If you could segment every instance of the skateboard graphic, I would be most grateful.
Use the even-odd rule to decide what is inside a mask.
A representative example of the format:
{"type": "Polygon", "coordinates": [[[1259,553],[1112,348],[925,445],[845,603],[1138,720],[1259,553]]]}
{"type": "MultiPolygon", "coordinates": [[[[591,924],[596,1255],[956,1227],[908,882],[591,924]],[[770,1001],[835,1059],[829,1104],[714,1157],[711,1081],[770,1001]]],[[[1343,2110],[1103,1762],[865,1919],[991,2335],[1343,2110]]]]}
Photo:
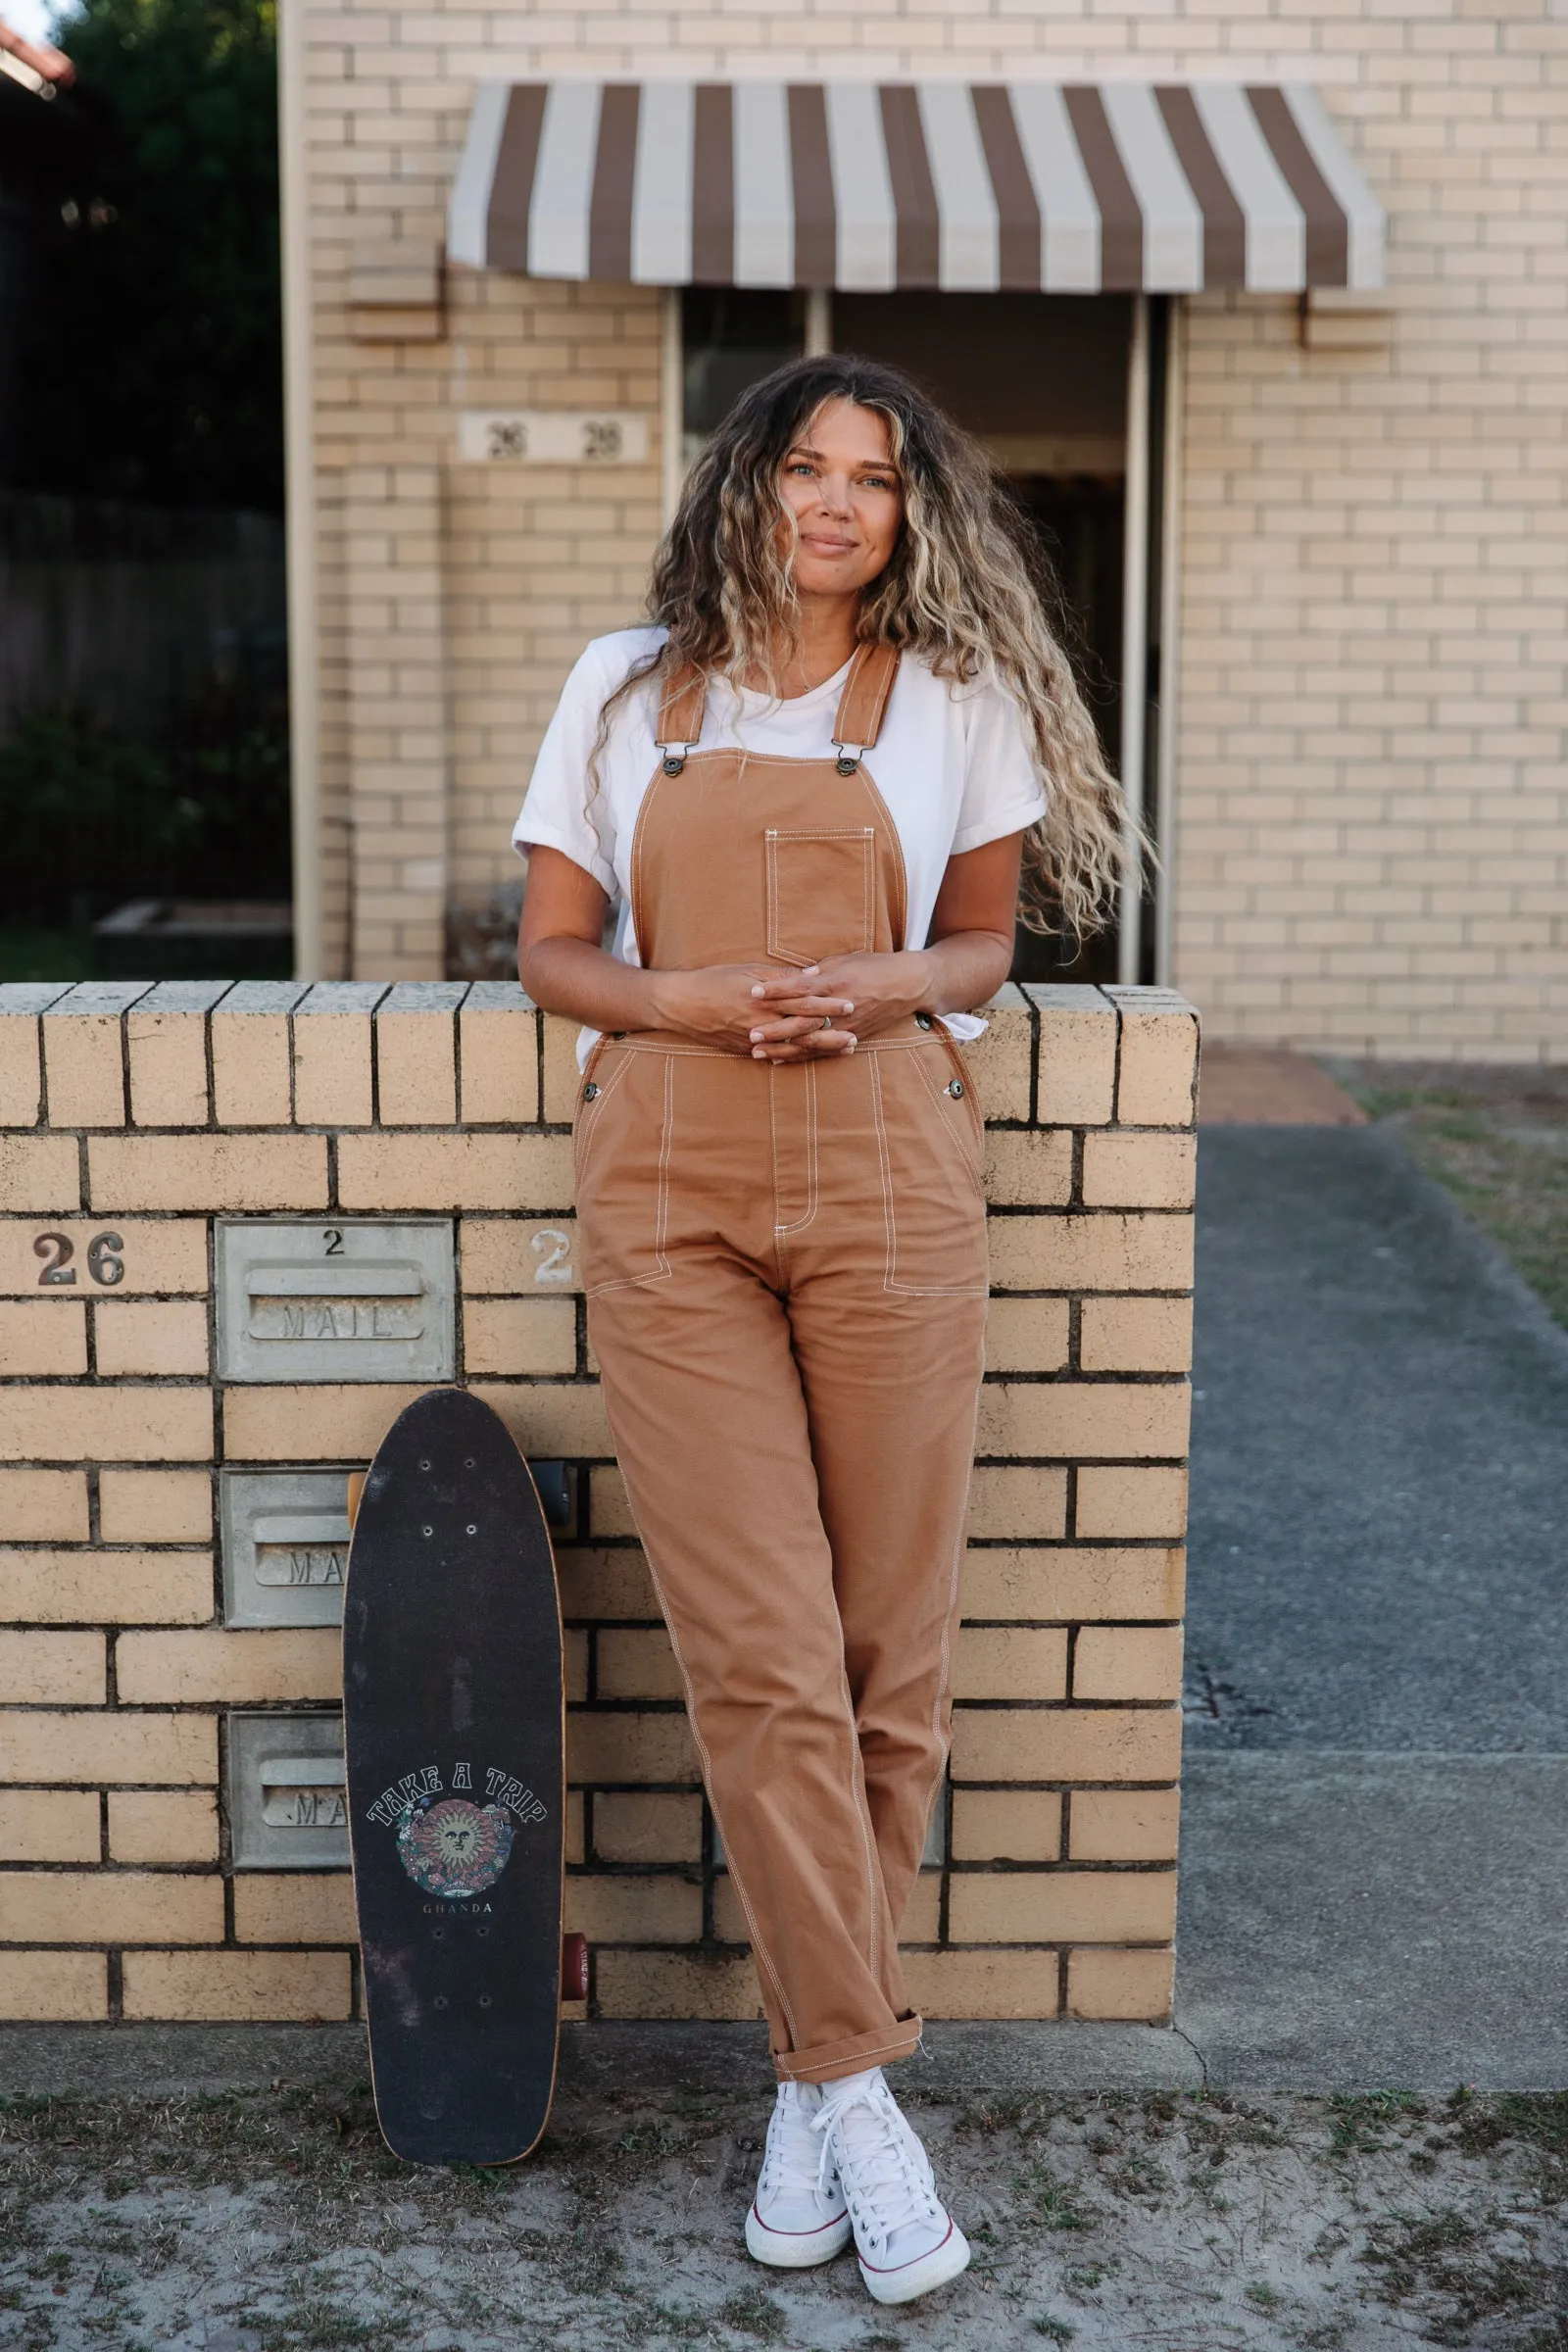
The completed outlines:
{"type": "Polygon", "coordinates": [[[563,1643],[554,1557],[534,1480],[509,1430],[489,1406],[461,1390],[441,1387],[414,1399],[389,1429],[350,1508],[353,1525],[344,1605],[344,1717],[353,1880],[360,1929],[373,2092],[380,2129],[393,2152],[415,2163],[503,2165],[526,2156],[545,2129],[554,2086],[564,1962],[568,1993],[586,1993],[586,1946],[562,1935],[564,1787],[563,1643]]]}

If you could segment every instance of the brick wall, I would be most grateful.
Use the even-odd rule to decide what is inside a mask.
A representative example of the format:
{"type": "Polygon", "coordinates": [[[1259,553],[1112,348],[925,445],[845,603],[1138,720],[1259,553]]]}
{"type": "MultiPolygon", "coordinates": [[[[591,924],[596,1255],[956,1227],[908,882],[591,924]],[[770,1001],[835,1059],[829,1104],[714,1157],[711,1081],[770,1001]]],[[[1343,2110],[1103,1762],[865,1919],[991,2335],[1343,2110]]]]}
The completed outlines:
{"type": "Polygon", "coordinates": [[[1366,0],[1279,11],[1269,0],[1199,0],[1177,12],[1110,0],[1057,0],[1048,9],[878,0],[760,12],[752,0],[609,0],[588,13],[386,0],[300,0],[307,13],[319,480],[330,968],[424,977],[436,971],[443,899],[472,901],[513,870],[505,841],[549,707],[585,635],[635,617],[658,517],[655,466],[610,476],[542,468],[521,489],[454,464],[458,410],[615,402],[648,413],[657,449],[658,297],[649,289],[561,286],[450,270],[443,316],[400,341],[384,318],[366,341],[349,299],[355,256],[396,237],[434,256],[475,81],[555,74],[1100,76],[1315,80],[1390,214],[1390,327],[1360,350],[1304,346],[1292,300],[1207,296],[1190,303],[1174,978],[1202,1002],[1212,1032],[1395,1054],[1558,1059],[1568,1049],[1568,827],[1558,624],[1568,571],[1568,473],[1559,394],[1568,338],[1568,150],[1560,136],[1565,29],[1545,1],[1436,0],[1411,9],[1366,0]],[[407,560],[416,577],[403,600],[387,568],[407,560]],[[348,883],[358,856],[364,895],[351,919],[348,883]]]}
{"type": "MultiPolygon", "coordinates": [[[[0,2015],[26,2018],[346,2018],[358,2003],[349,1880],[343,1870],[235,1867],[234,1721],[257,1714],[319,1729],[340,1692],[333,1628],[225,1624],[219,1501],[222,1473],[327,1472],[334,1496],[415,1389],[367,1379],[218,1377],[214,1221],[307,1220],[313,1237],[379,1218],[431,1220],[456,1258],[456,1373],[500,1408],[529,1454],[570,1465],[573,1524],[558,1541],[570,1678],[568,1921],[592,1938],[597,2015],[751,2017],[758,2008],[740,1922],[710,1843],[669,1653],[612,1459],[576,1291],[536,1280],[571,1231],[569,1122],[577,1086],[570,1034],[501,984],[173,984],[0,988],[0,2015]]],[[[906,1923],[913,1997],[932,2015],[1162,2018],[1169,2002],[1173,1930],[1197,1023],[1190,1007],[1160,992],[1005,989],[971,1058],[987,1114],[994,1293],[956,1691],[951,1806],[906,1923]]]]}

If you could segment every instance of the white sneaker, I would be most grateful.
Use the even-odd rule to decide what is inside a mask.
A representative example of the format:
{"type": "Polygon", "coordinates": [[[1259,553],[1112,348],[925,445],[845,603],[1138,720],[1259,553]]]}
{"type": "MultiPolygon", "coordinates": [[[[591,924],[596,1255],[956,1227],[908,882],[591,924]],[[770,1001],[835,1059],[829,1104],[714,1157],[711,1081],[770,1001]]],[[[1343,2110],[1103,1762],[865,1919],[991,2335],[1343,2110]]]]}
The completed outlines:
{"type": "Polygon", "coordinates": [[[864,2285],[880,2304],[908,2302],[956,2277],[970,2260],[969,2244],[937,2196],[931,2166],[919,2139],[903,2115],[879,2069],[875,2070],[823,2085],[821,2103],[811,2128],[822,2136],[821,2167],[835,2170],[847,2203],[864,2285]]]}
{"type": "Polygon", "coordinates": [[[827,2147],[816,2137],[814,2129],[823,2096],[817,2084],[781,2082],[769,2125],[758,2190],[746,2221],[746,2244],[754,2258],[769,2266],[794,2269],[815,2266],[836,2256],[849,2241],[853,2228],[827,2147]]]}

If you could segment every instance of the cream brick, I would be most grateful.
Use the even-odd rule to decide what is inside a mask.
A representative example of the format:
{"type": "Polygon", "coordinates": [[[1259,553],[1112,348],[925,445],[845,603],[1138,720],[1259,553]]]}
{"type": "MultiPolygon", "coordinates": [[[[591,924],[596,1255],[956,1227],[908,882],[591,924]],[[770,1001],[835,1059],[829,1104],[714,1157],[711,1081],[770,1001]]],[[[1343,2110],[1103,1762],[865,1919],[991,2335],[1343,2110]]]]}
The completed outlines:
{"type": "Polygon", "coordinates": [[[576,1251],[576,1225],[571,1216],[549,1219],[464,1217],[461,1227],[462,1281],[465,1293],[549,1298],[582,1290],[576,1251]]]}
{"type": "Polygon", "coordinates": [[[989,1545],[971,1546],[966,1556],[963,1588],[965,1612],[973,1618],[1076,1621],[1099,1618],[1170,1620],[1181,1615],[1184,1591],[1184,1553],[1175,1545],[1109,1547],[1051,1544],[1020,1546],[989,1545]]]}
{"type": "Polygon", "coordinates": [[[1041,1122],[1068,1127],[1104,1125],[1111,1119],[1114,1100],[1117,1022],[1113,1005],[1097,992],[1032,983],[1026,992],[1039,1010],[1040,1026],[1037,1115],[1041,1122]]]}
{"type": "Polygon", "coordinates": [[[1193,1200],[1196,1175],[1196,1137],[1191,1134],[1145,1134],[1116,1131],[1085,1138],[1083,1163],[1083,1199],[1088,1207],[1144,1207],[1171,1209],[1189,1208],[1193,1200]]]}
{"type": "Polygon", "coordinates": [[[1193,1307],[1191,1298],[1097,1298],[1083,1301],[1080,1322],[1080,1365],[1086,1373],[1120,1371],[1186,1372],[1192,1363],[1193,1307]]]}
{"type": "Polygon", "coordinates": [[[576,1057],[576,1042],[580,1025],[557,1016],[545,1015],[542,1024],[542,1102],[544,1120],[554,1123],[567,1123],[574,1117],[581,1079],[576,1057]]]}
{"type": "Polygon", "coordinates": [[[0,1302],[0,1375],[9,1378],[40,1376],[83,1377],[87,1368],[85,1317],[81,1303],[57,1297],[41,1301],[0,1302]]]}
{"type": "Polygon", "coordinates": [[[0,1860],[8,1862],[98,1862],[101,1852],[100,1798],[91,1790],[11,1788],[0,1789],[0,1860]]]}
{"type": "Polygon", "coordinates": [[[985,1183],[987,1200],[994,1205],[1064,1205],[1070,1198],[1072,1185],[1072,1135],[1054,1130],[989,1128],[986,1135],[985,1183]]]}
{"type": "Polygon", "coordinates": [[[93,1137],[88,1145],[90,1197],[96,1211],[158,1207],[181,1210],[252,1211],[318,1208],[327,1204],[326,1144],[321,1136],[194,1134],[174,1136],[93,1137]]]}
{"type": "Polygon", "coordinates": [[[1078,1789],[1072,1793],[1069,1829],[1069,1850],[1073,1860],[1106,1862],[1176,1861],[1179,1827],[1179,1791],[1172,1789],[1078,1789]]]}
{"type": "Polygon", "coordinates": [[[1187,1506],[1187,1471],[1173,1467],[1085,1467],[1078,1472],[1075,1530],[1081,1538],[1120,1541],[1142,1538],[1180,1540],[1185,1533],[1187,1506]]]}
{"type": "Polygon", "coordinates": [[[1193,1225],[1190,1216],[1101,1212],[1084,1215],[1019,1215],[992,1220],[990,1228],[991,1283],[999,1291],[1189,1291],[1193,1280],[1193,1225]]]}
{"type": "Polygon", "coordinates": [[[506,984],[478,984],[460,1014],[460,1054],[462,1077],[462,1117],[465,1125],[499,1124],[511,1127],[534,1123],[540,1115],[540,1056],[537,1013],[520,990],[508,987],[504,1003],[492,1003],[489,992],[506,984]]]}
{"type": "Polygon", "coordinates": [[[32,2023],[102,2020],[108,2016],[107,1957],[99,1952],[0,1951],[0,2018],[32,2023]]]}
{"type": "Polygon", "coordinates": [[[201,1623],[212,1617],[214,1606],[213,1561],[206,1551],[0,1549],[0,1620],[51,1623],[201,1623]]]}
{"type": "MultiPolygon", "coordinates": [[[[80,1204],[79,1150],[74,1138],[67,1135],[29,1137],[0,1134],[0,1211],[47,1216],[56,1211],[74,1211],[80,1204]]],[[[35,1285],[38,1269],[34,1266],[32,1278],[35,1285]]]]}
{"type": "Polygon", "coordinates": [[[1076,2018],[1162,2024],[1169,2020],[1173,1985],[1174,1954],[1168,1950],[1074,1950],[1068,1957],[1067,2014],[1076,2018]]]}
{"type": "Polygon", "coordinates": [[[606,1792],[593,1797],[593,1843],[598,1860],[611,1863],[643,1863],[675,1862],[697,1864],[701,1858],[702,1805],[698,1795],[667,1792],[606,1792]]]}
{"type": "Polygon", "coordinates": [[[378,984],[352,983],[324,984],[312,989],[292,1018],[295,1118],[301,1126],[368,1127],[372,1118],[371,1008],[385,991],[378,984]]]}
{"type": "MultiPolygon", "coordinates": [[[[86,1542],[89,1530],[86,1475],[80,1471],[0,1469],[0,1529],[15,1543],[41,1543],[50,1541],[86,1542]]],[[[0,1617],[6,1613],[0,1604],[0,1617]]]]}
{"type": "Polygon", "coordinates": [[[603,1699],[683,1699],[684,1688],[667,1634],[661,1626],[655,1629],[606,1628],[598,1636],[598,1696],[603,1699]]]}
{"type": "Polygon", "coordinates": [[[0,1713],[0,1782],[181,1785],[217,1782],[216,1720],[206,1716],[119,1712],[113,1710],[50,1711],[34,1709],[0,1713]]]}
{"type": "Polygon", "coordinates": [[[212,1482],[204,1471],[104,1469],[99,1478],[100,1533],[105,1544],[209,1544],[213,1533],[212,1482]]]}
{"type": "Polygon", "coordinates": [[[1055,1790],[956,1789],[953,1798],[952,1852],[955,1861],[1054,1862],[1059,1858],[1061,1847],[1062,1798],[1055,1790]]]}
{"type": "Polygon", "coordinates": [[[1058,1699],[1067,1696],[1067,1638],[1065,1628],[1033,1629],[1016,1625],[1001,1627],[965,1624],[960,1631],[954,1672],[954,1697],[960,1699],[1058,1699]]]}
{"type": "Polygon", "coordinates": [[[31,1128],[37,1123],[42,1105],[42,1063],[37,1012],[44,1006],[26,1010],[0,998],[0,1128],[31,1128]]]}
{"type": "Polygon", "coordinates": [[[598,1383],[542,1382],[502,1387],[473,1383],[472,1392],[493,1406],[510,1427],[524,1452],[533,1457],[577,1459],[610,1455],[613,1449],[598,1383]]]}
{"type": "Polygon", "coordinates": [[[1181,1456],[1187,1449],[1190,1393],[1185,1383],[986,1383],[982,1389],[976,1449],[982,1455],[1053,1456],[1079,1459],[1107,1456],[1181,1456]]]}
{"type": "Polygon", "coordinates": [[[209,1117],[206,1022],[203,1011],[156,1008],[162,991],[155,989],[144,1004],[125,1013],[125,1029],[132,1121],[139,1127],[200,1127],[209,1117]]]}
{"type": "Polygon", "coordinates": [[[1076,1701],[1154,1701],[1180,1698],[1182,1670],[1182,1635],[1180,1626],[1127,1626],[1086,1625],[1080,1630],[1074,1651],[1072,1695],[1076,1701]]]}
{"type": "Polygon", "coordinates": [[[564,1931],[584,1934],[597,1948],[607,1942],[637,1943],[694,1943],[702,1938],[702,1886],[676,1878],[574,1874],[565,1879],[564,1931]]]}
{"type": "Polygon", "coordinates": [[[697,1781],[696,1762],[685,1715],[677,1712],[598,1712],[572,1709],[567,1715],[567,1771],[573,1785],[610,1783],[692,1785],[697,1781]]]}
{"type": "Polygon", "coordinates": [[[359,1940],[351,1876],[347,1873],[315,1872],[307,1874],[239,1873],[234,1880],[234,1936],[238,1944],[353,1944],[359,1940]]]}
{"type": "Polygon", "coordinates": [[[0,1219],[0,1294],[37,1299],[40,1294],[40,1273],[58,1259],[58,1270],[75,1277],[72,1283],[45,1287],[43,1296],[90,1298],[112,1288],[116,1299],[149,1294],[203,1294],[208,1288],[206,1222],[202,1220],[115,1218],[111,1227],[102,1217],[91,1220],[52,1220],[49,1228],[69,1245],[69,1251],[51,1248],[45,1256],[34,1248],[40,1232],[38,1219],[0,1219]],[[112,1272],[112,1260],[120,1263],[119,1277],[107,1286],[95,1279],[91,1254],[94,1242],[112,1232],[115,1239],[100,1249],[99,1261],[104,1272],[112,1272]]]}
{"type": "Polygon", "coordinates": [[[122,1026],[119,1013],[75,1014],[56,1009],[43,1017],[43,1031],[48,1121],[54,1128],[121,1126],[124,1123],[125,1111],[122,1026]]]}
{"type": "Polygon", "coordinates": [[[904,1957],[904,1971],[909,1998],[924,2018],[1007,2019],[1054,2019],[1058,2013],[1059,1969],[1055,1952],[971,1951],[911,1951],[904,1957]]]}
{"type": "Polygon", "coordinates": [[[5,1885],[7,1924],[33,1942],[211,1944],[220,1941],[223,1934],[223,1894],[221,1878],[212,1875],[59,1871],[7,1873],[5,1885]]]}
{"type": "Polygon", "coordinates": [[[990,1300],[986,1328],[986,1365],[992,1372],[1045,1372],[1065,1369],[1069,1355],[1069,1308],[1066,1299],[1003,1298],[990,1300]]]}
{"type": "Polygon", "coordinates": [[[1063,1469],[986,1464],[975,1467],[971,1480],[968,1532],[972,1541],[1017,1538],[1053,1539],[1066,1535],[1067,1473],[1063,1469]]]}
{"type": "Polygon", "coordinates": [[[610,1548],[568,1546],[558,1548],[556,1555],[564,1614],[568,1618],[602,1620],[648,1619],[661,1613],[643,1552],[628,1546],[610,1548]]]}
{"type": "Polygon", "coordinates": [[[213,1403],[208,1390],[125,1386],[93,1390],[53,1387],[9,1390],[5,1414],[0,1419],[0,1455],[26,1461],[145,1460],[149,1455],[172,1460],[210,1459],[213,1443],[213,1403]]]}
{"type": "Polygon", "coordinates": [[[94,1311],[97,1369],[102,1376],[132,1374],[172,1376],[205,1374],[209,1367],[207,1308],[201,1301],[99,1301],[94,1311]]]}
{"type": "Polygon", "coordinates": [[[106,1695],[106,1641],[103,1633],[23,1631],[9,1630],[0,1645],[0,1704],[101,1705],[106,1695]]]}
{"type": "Polygon", "coordinates": [[[240,983],[212,1014],[210,1026],[214,1105],[217,1122],[223,1127],[287,1126],[292,1119],[289,1011],[306,992],[298,983],[240,983]]]}
{"type": "Polygon", "coordinates": [[[220,1849],[217,1794],[209,1789],[170,1790],[125,1789],[108,1793],[109,1850],[116,1862],[150,1864],[218,1861],[220,1849]]]}
{"type": "Polygon", "coordinates": [[[973,1077],[978,1101],[987,1119],[1024,1121],[1030,1117],[1033,1053],[1030,1009],[1024,993],[1009,982],[981,1010],[989,1024],[983,1036],[960,1049],[973,1077]]]}
{"type": "Polygon", "coordinates": [[[604,2017],[701,2019],[735,2022],[757,2020],[762,2014],[750,1959],[700,1952],[609,1950],[596,1956],[595,1975],[599,2011],[604,2017]]]}
{"type": "Polygon", "coordinates": [[[952,1769],[956,1780],[988,1782],[1175,1781],[1180,1763],[1181,1718],[1177,1708],[958,1708],[955,1714],[952,1769]]]}
{"type": "Polygon", "coordinates": [[[584,1628],[565,1628],[564,1636],[564,1683],[567,1703],[582,1703],[588,1699],[588,1634],[584,1628]]]}
{"type": "Polygon", "coordinates": [[[1111,991],[1120,1010],[1121,1030],[1116,1115],[1121,1126],[1190,1126],[1194,1123],[1198,1046],[1198,1021],[1190,1006],[1178,1009],[1179,999],[1159,1009],[1141,1009],[1147,992],[1122,989],[1111,991]]]}
{"type": "Polygon", "coordinates": [[[466,1372],[519,1375],[574,1372],[576,1364],[576,1313],[570,1298],[540,1298],[468,1300],[464,1313],[464,1352],[466,1372]]]}
{"type": "Polygon", "coordinates": [[[1060,1942],[1074,1939],[1106,1942],[1166,1940],[1175,1933],[1175,1872],[1056,1870],[1047,1873],[955,1874],[950,1890],[950,1932],[955,1942],[1060,1942]]]}
{"type": "Polygon", "coordinates": [[[314,2022],[348,2018],[351,1999],[350,1958],[345,1952],[170,1952],[148,1951],[126,1952],[123,1965],[123,2010],[127,2020],[247,2021],[264,2020],[314,2022]]]}
{"type": "Polygon", "coordinates": [[[392,989],[375,1013],[377,1109],[382,1125],[451,1125],[457,1117],[456,1043],[458,1007],[466,992],[460,983],[402,983],[392,989]]]}
{"type": "Polygon", "coordinates": [[[594,1468],[589,1474],[591,1529],[596,1537],[635,1536],[637,1531],[631,1512],[621,1473],[613,1464],[594,1468]]]}
{"type": "Polygon", "coordinates": [[[568,1139],[557,1136],[460,1134],[344,1135],[338,1146],[338,1198],[344,1209],[514,1209],[539,1212],[570,1206],[572,1198],[571,1152],[568,1139]]]}
{"type": "Polygon", "coordinates": [[[224,1442],[228,1459],[239,1461],[344,1461],[368,1464],[399,1412],[423,1391],[416,1386],[368,1384],[351,1385],[231,1387],[224,1393],[224,1442]]]}
{"type": "Polygon", "coordinates": [[[117,1649],[117,1676],[121,1700],[126,1704],[328,1699],[341,1697],[341,1639],[335,1629],[220,1629],[126,1633],[120,1637],[117,1649]]]}

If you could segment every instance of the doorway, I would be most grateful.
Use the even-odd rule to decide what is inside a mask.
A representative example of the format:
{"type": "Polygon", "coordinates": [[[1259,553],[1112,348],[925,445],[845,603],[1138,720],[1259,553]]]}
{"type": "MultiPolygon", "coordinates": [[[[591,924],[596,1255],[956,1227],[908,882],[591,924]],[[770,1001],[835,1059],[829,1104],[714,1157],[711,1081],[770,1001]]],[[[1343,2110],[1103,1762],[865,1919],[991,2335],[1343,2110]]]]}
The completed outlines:
{"type": "MultiPolygon", "coordinates": [[[[816,296],[835,347],[893,364],[917,379],[991,451],[1034,529],[1057,594],[1056,622],[1112,768],[1122,772],[1124,680],[1131,670],[1147,684],[1143,722],[1158,684],[1153,642],[1135,665],[1123,661],[1129,381],[1136,312],[1132,296],[906,292],[816,296]]],[[[680,299],[682,451],[688,465],[741,389],[806,348],[812,299],[803,293],[693,287],[680,299]]],[[[1125,904],[1115,920],[1084,942],[1018,927],[1012,975],[1015,979],[1094,983],[1155,975],[1155,927],[1132,908],[1133,937],[1124,941],[1125,904]]],[[[1150,578],[1156,576],[1158,551],[1151,532],[1150,578]]]]}

